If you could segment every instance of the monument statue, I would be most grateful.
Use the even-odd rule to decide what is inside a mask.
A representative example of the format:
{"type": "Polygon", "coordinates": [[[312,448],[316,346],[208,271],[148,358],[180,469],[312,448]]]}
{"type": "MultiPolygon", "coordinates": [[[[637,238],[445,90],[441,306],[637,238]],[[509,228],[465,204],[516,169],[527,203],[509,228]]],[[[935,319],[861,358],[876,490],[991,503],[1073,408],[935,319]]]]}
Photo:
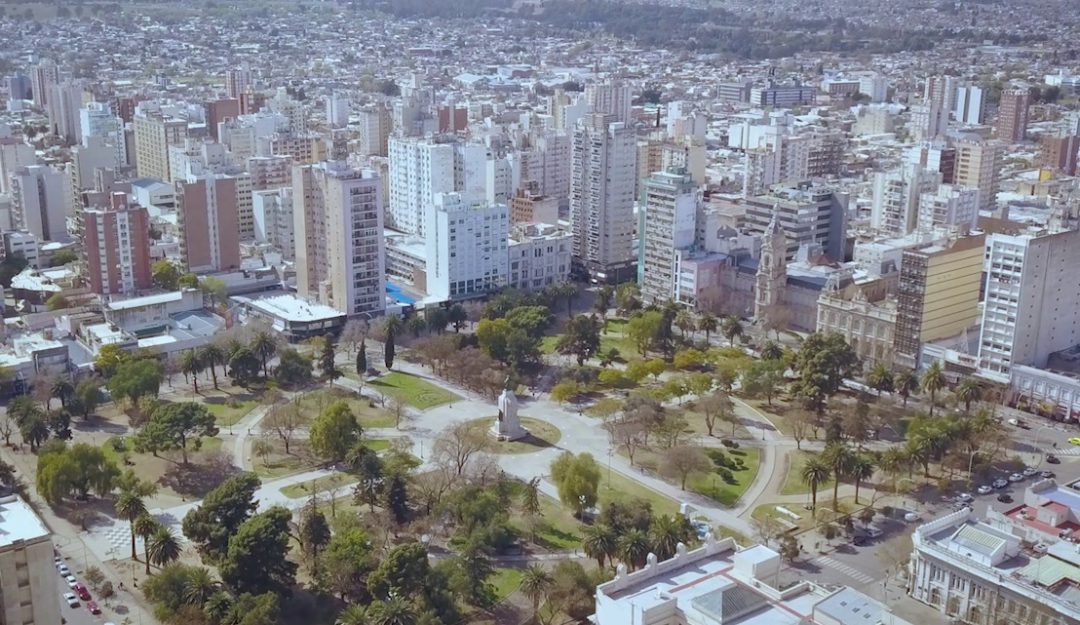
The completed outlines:
{"type": "MultiPolygon", "coordinates": [[[[528,436],[528,431],[521,426],[518,414],[518,403],[515,393],[509,388],[504,388],[497,401],[499,411],[497,419],[492,428],[492,433],[498,440],[516,440],[528,436]]],[[[507,385],[510,379],[507,378],[507,385]]]]}

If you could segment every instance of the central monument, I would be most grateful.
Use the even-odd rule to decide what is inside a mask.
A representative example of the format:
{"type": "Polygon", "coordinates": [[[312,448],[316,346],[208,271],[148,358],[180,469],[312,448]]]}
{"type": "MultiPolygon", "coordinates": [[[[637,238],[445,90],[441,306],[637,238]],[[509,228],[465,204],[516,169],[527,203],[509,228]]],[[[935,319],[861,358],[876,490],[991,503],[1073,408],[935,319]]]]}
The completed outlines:
{"type": "Polygon", "coordinates": [[[514,441],[528,436],[528,430],[521,426],[518,414],[518,401],[513,391],[505,387],[497,400],[499,411],[496,422],[492,424],[491,433],[498,441],[514,441]]]}

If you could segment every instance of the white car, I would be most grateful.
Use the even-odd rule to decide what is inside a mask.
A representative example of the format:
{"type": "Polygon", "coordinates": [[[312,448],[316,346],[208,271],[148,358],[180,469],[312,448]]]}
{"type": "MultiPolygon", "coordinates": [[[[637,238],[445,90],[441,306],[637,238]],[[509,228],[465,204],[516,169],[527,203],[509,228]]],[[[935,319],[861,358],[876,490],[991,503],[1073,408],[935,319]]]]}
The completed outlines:
{"type": "Polygon", "coordinates": [[[919,514],[915,512],[909,512],[904,515],[904,520],[907,522],[917,522],[920,518],[919,514]]]}
{"type": "Polygon", "coordinates": [[[1039,473],[1038,469],[1031,467],[1025,467],[1022,472],[1025,477],[1031,477],[1039,473]]]}
{"type": "Polygon", "coordinates": [[[69,567],[65,564],[62,563],[57,566],[58,571],[62,576],[66,576],[70,575],[70,571],[69,567]]]}
{"type": "Polygon", "coordinates": [[[973,501],[973,497],[967,493],[962,493],[955,498],[961,502],[968,503],[973,501]]]}
{"type": "Polygon", "coordinates": [[[981,495],[989,494],[993,490],[990,486],[986,485],[982,485],[977,488],[977,493],[981,495]]]}
{"type": "Polygon", "coordinates": [[[64,578],[69,588],[74,589],[78,582],[76,578],[72,575],[68,575],[64,578]]]}
{"type": "Polygon", "coordinates": [[[1024,480],[1024,476],[1019,473],[1013,473],[1008,477],[1008,481],[1013,483],[1020,482],[1024,480]]]}
{"type": "Polygon", "coordinates": [[[70,607],[74,608],[79,606],[79,600],[74,593],[64,593],[63,597],[69,606],[70,607]]]}

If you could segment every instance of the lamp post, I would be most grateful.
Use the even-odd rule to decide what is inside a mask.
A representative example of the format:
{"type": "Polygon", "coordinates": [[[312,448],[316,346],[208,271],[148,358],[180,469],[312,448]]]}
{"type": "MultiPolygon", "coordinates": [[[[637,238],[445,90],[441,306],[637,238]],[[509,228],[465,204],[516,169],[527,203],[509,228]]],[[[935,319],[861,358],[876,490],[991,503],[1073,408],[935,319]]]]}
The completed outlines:
{"type": "Polygon", "coordinates": [[[1052,426],[1048,424],[1045,424],[1036,429],[1035,434],[1033,445],[1035,448],[1035,454],[1037,459],[1036,466],[1041,465],[1042,461],[1042,453],[1039,447],[1040,434],[1042,430],[1052,428],[1052,426]]]}
{"type": "Polygon", "coordinates": [[[969,461],[967,473],[968,473],[968,489],[971,489],[973,484],[972,475],[973,462],[974,458],[981,450],[980,449],[976,449],[972,451],[969,457],[969,461]]]}

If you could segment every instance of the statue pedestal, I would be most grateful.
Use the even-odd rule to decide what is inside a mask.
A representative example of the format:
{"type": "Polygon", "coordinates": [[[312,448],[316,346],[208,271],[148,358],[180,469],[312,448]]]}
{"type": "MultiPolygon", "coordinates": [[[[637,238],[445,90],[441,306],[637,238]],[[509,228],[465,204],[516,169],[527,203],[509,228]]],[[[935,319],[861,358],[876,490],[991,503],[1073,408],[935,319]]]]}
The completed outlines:
{"type": "Polygon", "coordinates": [[[522,439],[529,435],[529,431],[525,428],[519,425],[513,430],[501,427],[497,422],[490,430],[490,433],[496,440],[508,442],[522,439]]]}
{"type": "Polygon", "coordinates": [[[500,441],[512,441],[524,438],[529,434],[528,430],[521,426],[518,414],[518,404],[515,394],[510,389],[505,389],[498,399],[499,414],[492,426],[490,431],[493,437],[500,441]]]}

